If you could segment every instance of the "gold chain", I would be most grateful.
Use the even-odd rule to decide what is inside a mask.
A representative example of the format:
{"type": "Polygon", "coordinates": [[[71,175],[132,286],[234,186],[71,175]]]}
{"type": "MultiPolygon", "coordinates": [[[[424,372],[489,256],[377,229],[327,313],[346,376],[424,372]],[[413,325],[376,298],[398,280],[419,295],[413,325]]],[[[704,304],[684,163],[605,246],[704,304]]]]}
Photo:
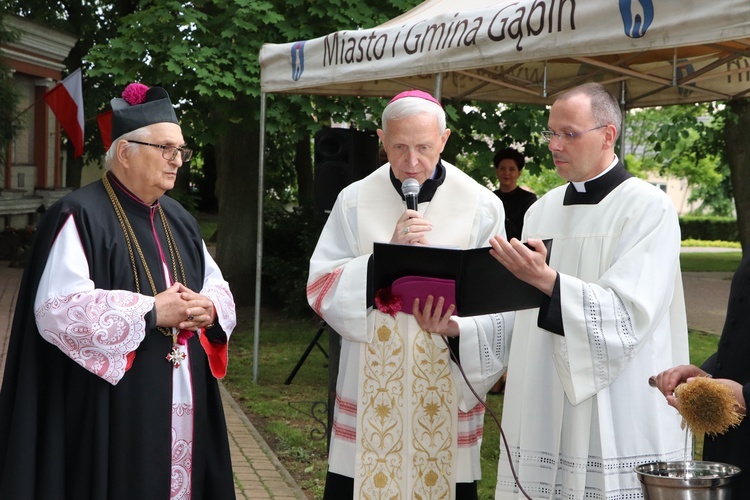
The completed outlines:
{"type": "Polygon", "coordinates": [[[173,269],[174,278],[177,282],[177,269],[175,266],[175,262],[177,263],[181,273],[182,279],[182,283],[186,285],[187,283],[183,265],[181,259],[181,257],[172,233],[161,205],[158,208],[163,225],[168,246],[173,269]],[[175,254],[176,256],[176,261],[175,261],[175,254]]]}
{"type": "MultiPolygon", "coordinates": [[[[113,190],[105,172],[102,179],[104,185],[113,206],[127,243],[130,258],[135,280],[136,288],[136,293],[140,293],[140,285],[136,263],[133,248],[134,244],[146,274],[154,296],[157,296],[157,290],[148,265],[133,229],[125,212],[113,190]]],[[[164,228],[172,264],[173,277],[175,282],[178,281],[177,264],[179,262],[179,268],[182,279],[182,283],[186,285],[186,278],[184,269],[178,249],[172,233],[170,229],[164,211],[160,205],[158,209],[164,228]]],[[[166,336],[174,336],[166,327],[156,327],[166,336]]]]}

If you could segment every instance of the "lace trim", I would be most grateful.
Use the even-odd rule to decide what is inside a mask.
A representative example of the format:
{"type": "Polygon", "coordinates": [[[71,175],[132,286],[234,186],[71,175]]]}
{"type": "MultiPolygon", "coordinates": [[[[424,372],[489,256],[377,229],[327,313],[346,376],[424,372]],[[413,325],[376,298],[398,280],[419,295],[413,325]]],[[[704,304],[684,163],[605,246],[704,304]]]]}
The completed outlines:
{"type": "Polygon", "coordinates": [[[57,347],[72,360],[90,372],[115,385],[123,378],[128,363],[126,355],[135,351],[145,337],[145,314],[153,308],[155,298],[120,290],[111,291],[96,290],[89,292],[58,296],[48,300],[35,311],[36,321],[40,328],[40,335],[46,340],[57,347]]]}

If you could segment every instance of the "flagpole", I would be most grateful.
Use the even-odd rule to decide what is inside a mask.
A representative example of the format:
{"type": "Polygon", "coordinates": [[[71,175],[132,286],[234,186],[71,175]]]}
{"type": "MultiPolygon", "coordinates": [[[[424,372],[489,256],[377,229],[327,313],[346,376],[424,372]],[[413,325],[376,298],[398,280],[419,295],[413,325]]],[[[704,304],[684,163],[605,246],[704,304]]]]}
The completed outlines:
{"type": "MultiPolygon", "coordinates": [[[[43,100],[49,91],[49,89],[47,92],[34,102],[24,109],[11,119],[11,123],[12,122],[16,121],[19,117],[28,111],[33,108],[43,100]]],[[[54,89],[57,85],[53,87],[54,89]]]]}

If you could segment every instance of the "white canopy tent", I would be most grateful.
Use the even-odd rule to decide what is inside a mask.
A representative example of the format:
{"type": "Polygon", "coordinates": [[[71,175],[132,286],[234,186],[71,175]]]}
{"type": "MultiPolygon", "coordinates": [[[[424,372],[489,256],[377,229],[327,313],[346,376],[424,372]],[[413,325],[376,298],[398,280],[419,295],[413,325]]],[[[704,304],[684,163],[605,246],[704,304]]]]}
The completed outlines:
{"type": "Polygon", "coordinates": [[[539,104],[551,103],[559,92],[583,82],[593,80],[611,86],[627,108],[727,99],[750,94],[750,2],[746,0],[541,0],[429,0],[404,14],[376,28],[337,32],[308,41],[264,45],[260,53],[262,93],[295,93],[389,97],[408,87],[440,92],[442,98],[539,104]],[[436,90],[436,75],[442,75],[442,82],[436,90]]]}
{"type": "MultiPolygon", "coordinates": [[[[599,81],[619,97],[623,108],[643,107],[729,99],[750,96],[750,0],[510,0],[428,0],[399,17],[374,28],[335,32],[316,39],[282,44],[265,44],[260,51],[262,107],[264,121],[266,93],[284,93],[390,97],[407,88],[425,89],[440,98],[512,103],[550,104],[560,92],[587,81],[599,81]]],[[[262,208],[265,123],[261,122],[261,135],[255,337],[255,352],[257,357],[259,326],[262,208]]]]}

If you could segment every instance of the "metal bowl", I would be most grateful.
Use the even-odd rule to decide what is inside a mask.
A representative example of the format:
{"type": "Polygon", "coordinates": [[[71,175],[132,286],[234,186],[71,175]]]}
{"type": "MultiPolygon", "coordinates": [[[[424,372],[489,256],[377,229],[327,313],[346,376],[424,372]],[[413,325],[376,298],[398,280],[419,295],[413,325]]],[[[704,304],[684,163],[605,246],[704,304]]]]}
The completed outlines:
{"type": "Polygon", "coordinates": [[[678,461],[674,462],[655,462],[645,464],[635,467],[646,500],[731,500],[734,481],[741,472],[741,468],[731,465],[717,462],[703,461],[678,461]]]}

